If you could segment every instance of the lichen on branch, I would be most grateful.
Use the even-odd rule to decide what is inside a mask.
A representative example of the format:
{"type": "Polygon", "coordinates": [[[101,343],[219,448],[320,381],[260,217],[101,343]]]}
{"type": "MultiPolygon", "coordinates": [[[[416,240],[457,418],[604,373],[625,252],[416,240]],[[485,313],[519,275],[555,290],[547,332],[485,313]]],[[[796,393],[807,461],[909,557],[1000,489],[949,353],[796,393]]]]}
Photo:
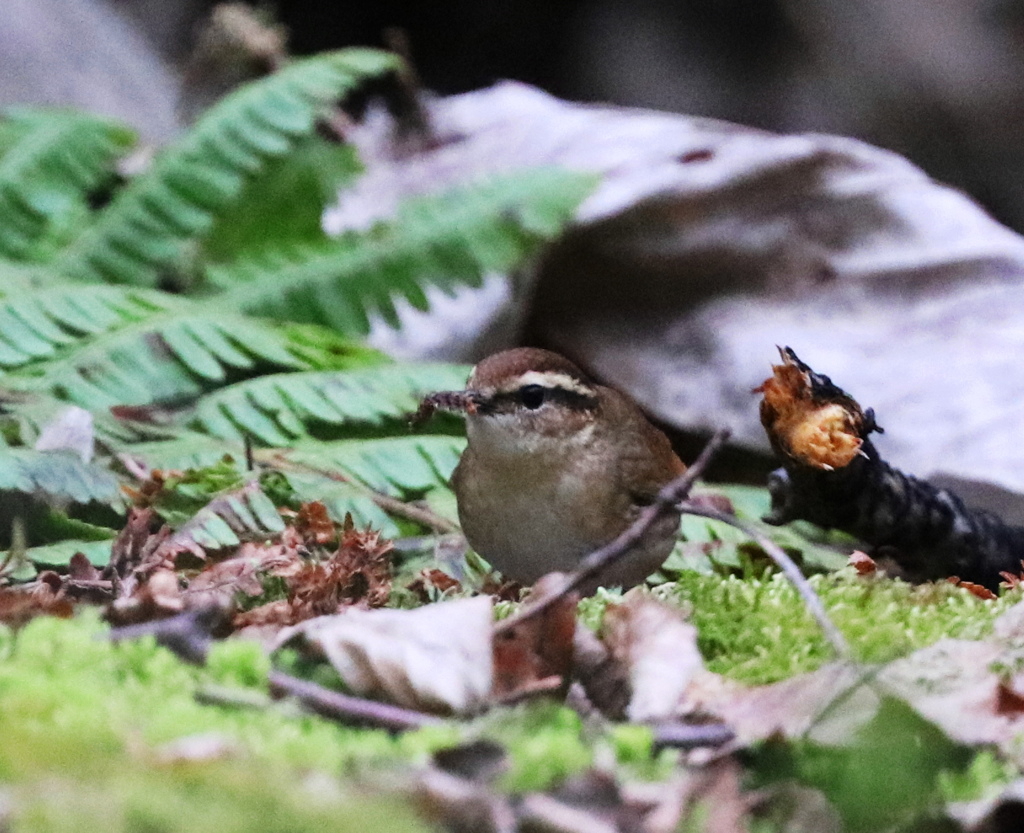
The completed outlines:
{"type": "Polygon", "coordinates": [[[784,464],[768,478],[773,510],[764,520],[777,525],[800,519],[850,533],[892,558],[910,579],[925,580],[955,576],[995,589],[1003,572],[1017,573],[1024,554],[1024,528],[1010,526],[989,511],[971,509],[954,493],[897,470],[882,459],[869,436],[879,431],[872,409],[863,409],[858,402],[829,379],[802,362],[790,348],[781,349],[782,363],[773,367],[773,375],[756,390],[762,394],[761,420],[773,449],[784,464]]]}

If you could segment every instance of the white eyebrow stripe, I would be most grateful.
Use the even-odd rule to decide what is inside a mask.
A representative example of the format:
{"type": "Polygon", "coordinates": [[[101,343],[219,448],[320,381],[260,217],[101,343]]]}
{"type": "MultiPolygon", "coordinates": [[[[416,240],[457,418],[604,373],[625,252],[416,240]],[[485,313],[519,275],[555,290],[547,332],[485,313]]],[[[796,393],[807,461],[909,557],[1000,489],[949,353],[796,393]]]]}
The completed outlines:
{"type": "Polygon", "coordinates": [[[528,371],[515,379],[511,385],[501,387],[502,392],[513,391],[528,385],[536,385],[546,388],[552,388],[572,391],[581,395],[591,397],[595,395],[595,390],[570,375],[555,371],[528,371]]]}

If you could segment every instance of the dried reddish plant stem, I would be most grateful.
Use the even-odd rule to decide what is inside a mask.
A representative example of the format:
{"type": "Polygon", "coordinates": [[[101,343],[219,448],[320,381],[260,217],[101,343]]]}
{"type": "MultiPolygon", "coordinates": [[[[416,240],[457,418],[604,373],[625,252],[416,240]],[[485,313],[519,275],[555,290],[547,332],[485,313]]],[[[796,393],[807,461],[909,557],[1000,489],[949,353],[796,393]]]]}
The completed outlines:
{"type": "Polygon", "coordinates": [[[271,692],[277,695],[286,695],[295,697],[305,706],[319,715],[348,725],[355,724],[373,726],[395,732],[411,730],[434,725],[440,725],[443,721],[435,716],[396,706],[346,695],[305,680],[272,670],[268,676],[271,692]]]}
{"type": "Polygon", "coordinates": [[[584,558],[577,569],[566,577],[561,587],[542,597],[531,601],[520,610],[495,626],[495,635],[509,631],[528,619],[541,614],[566,596],[597,577],[633,549],[656,522],[666,515],[677,511],[677,505],[686,498],[697,480],[704,472],[728,439],[730,433],[726,428],[717,432],[708,443],[696,461],[681,475],[662,488],[651,505],[645,508],[635,522],[610,543],[596,550],[584,558]]]}
{"type": "Polygon", "coordinates": [[[684,502],[678,507],[686,514],[696,515],[728,524],[741,530],[755,541],[776,564],[794,587],[812,616],[819,626],[838,657],[842,659],[849,659],[851,654],[848,644],[842,634],[828,616],[821,600],[798,567],[782,548],[754,527],[725,512],[703,505],[684,502]]]}
{"type": "Polygon", "coordinates": [[[1009,525],[987,511],[969,509],[957,495],[899,471],[884,461],[868,436],[877,429],[871,410],[865,411],[826,376],[816,373],[788,350],[783,351],[784,364],[775,368],[776,383],[786,373],[794,383],[792,397],[811,403],[815,408],[841,406],[849,413],[848,431],[853,431],[859,447],[847,464],[830,466],[814,465],[800,447],[793,447],[793,436],[781,431],[776,411],[765,398],[760,413],[770,442],[784,465],[768,478],[773,510],[764,520],[777,525],[798,519],[847,532],[875,548],[884,548],[912,580],[932,580],[955,575],[994,590],[999,586],[1002,571],[1016,571],[1024,554],[1024,528],[1009,525]]]}

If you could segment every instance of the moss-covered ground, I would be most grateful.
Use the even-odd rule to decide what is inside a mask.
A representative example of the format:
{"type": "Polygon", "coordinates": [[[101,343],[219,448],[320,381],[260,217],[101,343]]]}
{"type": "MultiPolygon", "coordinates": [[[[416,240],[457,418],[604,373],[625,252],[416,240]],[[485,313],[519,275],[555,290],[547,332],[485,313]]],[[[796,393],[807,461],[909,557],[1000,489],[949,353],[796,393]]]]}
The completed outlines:
{"type": "MultiPolygon", "coordinates": [[[[422,829],[406,801],[378,789],[425,762],[432,750],[484,734],[507,746],[513,764],[503,783],[510,790],[541,788],[594,762],[612,758],[642,775],[662,768],[648,761],[649,739],[644,730],[630,727],[596,733],[567,708],[541,704],[495,713],[469,724],[455,724],[394,737],[382,731],[346,728],[300,712],[287,703],[227,707],[199,703],[196,692],[215,685],[257,699],[264,691],[268,661],[255,644],[232,640],[215,646],[206,668],[187,665],[149,639],[114,645],[104,638],[105,626],[89,611],[70,620],[39,617],[17,632],[0,629],[0,811],[14,831],[298,831],[363,829],[369,816],[393,831],[422,829]],[[182,739],[205,737],[209,755],[190,754],[182,739]]],[[[748,683],[763,683],[812,669],[828,659],[827,647],[790,586],[779,577],[744,578],[687,573],[652,592],[691,611],[709,668],[748,683]]],[[[861,578],[846,570],[812,580],[830,612],[863,660],[888,660],[946,636],[985,637],[997,616],[1020,598],[1019,590],[986,602],[953,585],[912,586],[882,578],[861,578]]],[[[594,621],[612,593],[583,603],[583,618],[594,621]]]]}

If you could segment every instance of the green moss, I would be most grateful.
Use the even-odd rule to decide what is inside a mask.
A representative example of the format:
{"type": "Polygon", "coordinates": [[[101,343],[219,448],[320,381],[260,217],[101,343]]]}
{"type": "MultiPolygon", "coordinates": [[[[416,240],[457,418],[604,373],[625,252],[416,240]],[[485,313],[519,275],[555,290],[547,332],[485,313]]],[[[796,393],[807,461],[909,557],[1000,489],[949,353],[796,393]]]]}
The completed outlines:
{"type": "Polygon", "coordinates": [[[103,627],[93,615],[71,621],[39,618],[16,634],[0,629],[0,721],[4,739],[0,747],[0,783],[10,785],[15,804],[15,830],[148,831],[177,830],[320,830],[332,818],[332,829],[364,829],[356,823],[369,812],[395,819],[388,829],[416,830],[410,812],[396,799],[369,796],[352,803],[333,777],[383,763],[399,768],[425,759],[429,751],[454,742],[455,730],[437,730],[395,738],[384,732],[343,728],[280,704],[261,710],[203,706],[193,699],[198,686],[211,684],[262,685],[267,664],[255,646],[231,642],[214,648],[209,671],[188,666],[149,639],[114,645],[102,638],[103,627]],[[169,742],[207,733],[224,739],[226,760],[168,764],[160,749],[169,742]],[[337,793],[318,803],[307,794],[310,774],[315,773],[337,793]]]}
{"type": "MultiPolygon", "coordinates": [[[[686,610],[699,631],[699,646],[710,669],[750,684],[763,684],[813,670],[833,657],[828,646],[791,584],[780,574],[740,578],[687,571],[673,581],[652,589],[654,595],[686,610]]],[[[881,577],[860,577],[850,568],[833,573],[814,576],[809,580],[822,599],[831,617],[848,639],[858,659],[883,663],[946,637],[979,639],[989,635],[994,619],[1022,598],[1021,591],[1007,591],[997,600],[982,600],[964,589],[944,582],[916,585],[881,577]]],[[[621,597],[617,592],[604,591],[580,604],[584,622],[597,628],[606,605],[621,597]]]]}
{"type": "MultiPolygon", "coordinates": [[[[338,808],[351,803],[336,777],[400,772],[425,763],[433,751],[478,737],[491,737],[509,749],[510,767],[502,786],[516,792],[548,787],[591,766],[594,746],[575,711],[552,703],[533,703],[492,713],[469,724],[452,723],[394,737],[383,731],[347,728],[304,713],[288,703],[260,704],[269,662],[256,644],[233,640],[214,645],[205,669],[186,665],[150,638],[113,645],[104,638],[105,627],[92,612],[70,621],[39,617],[16,634],[0,628],[0,723],[5,737],[0,749],[0,790],[8,784],[16,801],[15,830],[205,831],[323,829],[326,816],[336,818],[331,829],[347,829],[346,819],[385,812],[397,820],[388,830],[411,830],[407,808],[394,798],[364,796],[351,813],[337,817],[338,808]],[[228,755],[225,760],[168,764],[163,753],[167,744],[200,734],[222,738],[228,755]],[[201,705],[194,696],[198,690],[239,691],[239,707],[201,705]],[[320,806],[306,795],[311,773],[339,794],[320,806]]],[[[631,758],[643,754],[637,741],[628,745],[631,758]]]]}

